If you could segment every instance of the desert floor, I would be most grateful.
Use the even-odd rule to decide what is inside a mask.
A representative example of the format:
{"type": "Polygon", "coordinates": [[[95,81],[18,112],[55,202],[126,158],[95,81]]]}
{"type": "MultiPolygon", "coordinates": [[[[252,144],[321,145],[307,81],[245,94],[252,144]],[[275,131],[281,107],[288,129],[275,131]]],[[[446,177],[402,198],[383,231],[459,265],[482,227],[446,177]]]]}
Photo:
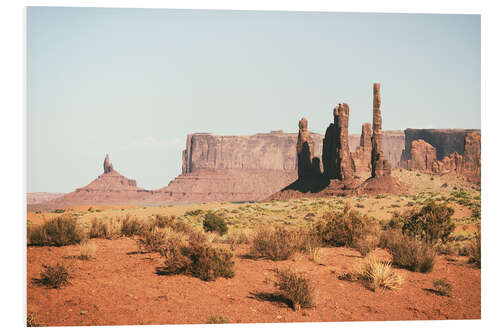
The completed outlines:
{"type": "MultiPolygon", "coordinates": [[[[308,255],[300,253],[285,261],[274,261],[249,257],[249,244],[233,245],[235,264],[235,276],[231,279],[219,278],[215,281],[206,282],[194,277],[182,275],[158,275],[155,270],[165,262],[158,253],[142,253],[137,250],[137,236],[112,239],[90,239],[98,247],[95,256],[89,260],[78,259],[78,245],[60,246],[27,246],[27,307],[37,324],[44,326],[89,325],[180,324],[190,323],[197,324],[209,323],[214,316],[231,323],[275,322],[352,321],[451,319],[479,319],[481,315],[481,270],[468,262],[468,257],[455,254],[440,254],[431,273],[416,273],[397,267],[393,268],[406,277],[401,290],[382,290],[372,291],[359,282],[351,282],[338,279],[342,274],[350,271],[365,259],[356,250],[343,247],[323,247],[320,259],[315,261],[308,255]],[[278,295],[275,285],[275,268],[291,267],[304,272],[314,281],[316,288],[316,307],[296,311],[278,295]],[[59,289],[49,289],[36,284],[33,279],[38,278],[43,264],[51,264],[61,262],[71,267],[71,284],[59,289]],[[454,288],[449,296],[440,296],[433,288],[433,280],[446,278],[454,288]]],[[[462,242],[469,242],[480,227],[480,187],[449,178],[395,170],[395,175],[413,187],[413,193],[405,196],[390,196],[314,199],[297,199],[279,202],[242,203],[212,203],[147,207],[125,206],[73,207],[65,208],[65,212],[77,217],[82,227],[88,228],[93,219],[114,219],[130,215],[146,220],[158,215],[175,215],[177,219],[201,229],[202,214],[193,214],[193,210],[214,211],[226,220],[230,230],[244,229],[253,230],[262,225],[306,226],[319,220],[325,212],[342,209],[347,201],[358,211],[386,222],[395,212],[417,207],[429,199],[446,202],[456,210],[453,218],[456,225],[454,236],[457,247],[462,242]]],[[[28,224],[38,224],[58,214],[51,212],[28,212],[28,224]]],[[[374,252],[378,257],[391,259],[386,250],[378,249],[374,252]]],[[[219,246],[230,247],[219,239],[212,238],[219,246]]]]}

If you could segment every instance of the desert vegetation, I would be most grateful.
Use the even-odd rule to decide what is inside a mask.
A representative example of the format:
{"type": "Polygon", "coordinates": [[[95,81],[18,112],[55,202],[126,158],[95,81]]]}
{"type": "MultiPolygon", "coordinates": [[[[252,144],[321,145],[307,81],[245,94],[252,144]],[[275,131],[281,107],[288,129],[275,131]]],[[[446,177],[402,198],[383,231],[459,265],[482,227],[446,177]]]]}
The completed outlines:
{"type": "MultiPolygon", "coordinates": [[[[83,283],[92,285],[116,276],[105,268],[121,261],[127,262],[124,272],[133,271],[121,276],[122,282],[134,288],[129,279],[144,279],[154,281],[160,293],[167,292],[171,301],[176,299],[174,292],[189,296],[192,284],[205,304],[226,298],[230,310],[235,298],[242,304],[248,304],[250,313],[243,321],[249,321],[254,309],[262,307],[279,311],[284,307],[293,311],[286,316],[292,320],[308,320],[334,306],[330,297],[349,294],[356,295],[352,302],[376,302],[368,295],[382,292],[397,304],[407,298],[409,293],[423,298],[447,295],[446,299],[455,302],[454,296],[472,292],[460,282],[464,274],[476,282],[481,264],[480,220],[480,191],[446,180],[448,187],[441,188],[440,178],[435,176],[432,184],[440,189],[424,191],[406,195],[363,195],[355,197],[307,198],[251,203],[212,203],[186,206],[65,208],[65,213],[45,212],[30,212],[27,234],[29,257],[36,253],[44,253],[35,269],[29,262],[30,294],[39,295],[38,290],[60,289],[64,293],[83,283]],[[92,277],[104,268],[103,277],[93,283],[92,277]],[[171,283],[181,283],[183,288],[173,288],[171,283]],[[217,294],[209,294],[212,288],[217,294]],[[366,294],[367,289],[375,292],[366,294]],[[420,274],[417,280],[413,274],[420,274]]],[[[210,311],[198,317],[200,323],[238,322],[240,315],[233,311],[223,312],[209,306],[210,311]]],[[[43,311],[36,309],[36,324],[44,325],[48,320],[43,311]]],[[[136,300],[140,291],[125,291],[128,298],[136,300]]],[[[269,321],[280,320],[281,312],[269,321]]],[[[425,185],[427,175],[419,176],[425,185]]],[[[402,318],[413,318],[409,311],[402,318]]],[[[169,317],[170,322],[177,322],[175,317],[169,317]]],[[[247,312],[239,306],[240,314],[247,312]]],[[[112,288],[105,281],[103,287],[112,288]]]]}

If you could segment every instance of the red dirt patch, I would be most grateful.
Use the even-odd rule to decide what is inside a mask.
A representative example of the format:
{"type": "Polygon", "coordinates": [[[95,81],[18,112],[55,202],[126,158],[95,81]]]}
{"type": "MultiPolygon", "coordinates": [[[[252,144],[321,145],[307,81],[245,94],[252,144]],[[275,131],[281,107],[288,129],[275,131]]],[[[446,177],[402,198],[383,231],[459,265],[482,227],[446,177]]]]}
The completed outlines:
{"type": "MultiPolygon", "coordinates": [[[[206,323],[210,315],[223,316],[233,323],[392,320],[455,319],[479,319],[481,315],[481,270],[465,265],[465,258],[457,257],[452,261],[440,256],[432,273],[427,274],[415,273],[397,269],[407,276],[402,291],[373,292],[356,282],[341,281],[337,277],[344,272],[352,270],[355,264],[363,260],[357,251],[344,248],[325,248],[320,266],[302,255],[283,262],[264,260],[244,259],[248,249],[245,245],[236,249],[236,276],[232,279],[220,278],[213,282],[205,282],[193,277],[180,275],[162,276],[155,273],[156,268],[164,263],[158,254],[137,254],[135,240],[127,238],[115,240],[94,240],[98,247],[96,258],[89,261],[82,261],[74,258],[78,253],[77,246],[53,247],[27,247],[28,310],[33,312],[39,324],[43,326],[163,324],[206,323]],[[293,265],[299,270],[307,272],[317,284],[317,307],[295,312],[286,304],[271,296],[275,293],[273,268],[286,266],[293,265]],[[32,279],[39,277],[42,264],[61,262],[74,263],[72,285],[58,289],[47,289],[33,284],[32,279]],[[453,290],[450,297],[439,296],[429,290],[433,288],[433,279],[446,278],[453,284],[453,290]]],[[[378,255],[388,255],[383,251],[378,249],[378,255]]]]}

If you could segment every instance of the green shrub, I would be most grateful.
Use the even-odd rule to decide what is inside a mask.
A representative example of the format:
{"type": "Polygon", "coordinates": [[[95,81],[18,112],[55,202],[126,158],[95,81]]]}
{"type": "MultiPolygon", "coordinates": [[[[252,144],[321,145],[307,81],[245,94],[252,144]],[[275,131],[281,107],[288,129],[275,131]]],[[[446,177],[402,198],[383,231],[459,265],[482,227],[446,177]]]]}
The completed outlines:
{"type": "Polygon", "coordinates": [[[232,252],[223,248],[214,247],[206,243],[191,243],[184,245],[164,249],[160,252],[165,258],[165,266],[161,271],[169,274],[183,274],[195,276],[205,281],[210,281],[214,280],[218,277],[231,278],[234,276],[234,262],[232,252]]]}
{"type": "Polygon", "coordinates": [[[205,216],[203,222],[203,227],[206,233],[207,232],[217,232],[220,236],[224,235],[227,231],[228,230],[227,225],[225,221],[222,217],[218,216],[212,212],[208,212],[205,216]]]}
{"type": "Polygon", "coordinates": [[[455,224],[451,220],[454,210],[445,204],[437,204],[432,200],[420,209],[414,209],[407,211],[404,213],[395,213],[389,223],[389,226],[394,229],[401,229],[403,233],[412,237],[434,244],[438,241],[446,243],[455,228],[455,224]]]}
{"type": "Polygon", "coordinates": [[[299,311],[303,308],[309,308],[315,306],[315,289],[312,280],[306,276],[303,272],[297,272],[289,268],[276,271],[277,277],[277,281],[276,285],[281,292],[282,296],[290,301],[295,311],[299,311]]]}
{"type": "Polygon", "coordinates": [[[379,246],[388,250],[393,258],[393,263],[400,266],[416,272],[426,273],[432,271],[435,261],[436,253],[432,246],[421,240],[413,238],[403,234],[397,230],[383,232],[380,239],[379,246]]]}
{"type": "Polygon", "coordinates": [[[444,279],[433,280],[433,285],[436,292],[440,295],[445,296],[449,296],[451,291],[453,290],[453,288],[451,284],[448,280],[444,279]]]}
{"type": "Polygon", "coordinates": [[[325,245],[334,246],[343,246],[354,247],[359,240],[368,236],[378,238],[380,227],[376,220],[361,214],[357,211],[350,209],[350,205],[346,204],[342,212],[331,212],[324,215],[322,220],[317,222],[313,227],[313,231],[322,241],[325,245]]]}
{"type": "Polygon", "coordinates": [[[285,260],[289,258],[303,247],[303,237],[300,231],[296,230],[289,230],[282,227],[276,227],[275,229],[269,228],[260,228],[255,234],[252,243],[250,251],[252,254],[278,261],[276,260],[285,260]]]}
{"type": "Polygon", "coordinates": [[[51,212],[53,213],[59,213],[57,214],[65,213],[65,210],[63,209],[56,209],[51,212]]]}
{"type": "Polygon", "coordinates": [[[47,287],[56,289],[69,284],[70,274],[68,267],[60,263],[55,264],[57,265],[42,265],[43,269],[40,274],[40,279],[34,279],[34,283],[43,285],[47,287]]]}
{"type": "Polygon", "coordinates": [[[62,246],[80,243],[79,242],[86,237],[84,233],[78,226],[76,217],[67,214],[65,215],[59,216],[44,222],[42,225],[30,225],[28,228],[28,237],[30,244],[35,245],[62,246]]]}

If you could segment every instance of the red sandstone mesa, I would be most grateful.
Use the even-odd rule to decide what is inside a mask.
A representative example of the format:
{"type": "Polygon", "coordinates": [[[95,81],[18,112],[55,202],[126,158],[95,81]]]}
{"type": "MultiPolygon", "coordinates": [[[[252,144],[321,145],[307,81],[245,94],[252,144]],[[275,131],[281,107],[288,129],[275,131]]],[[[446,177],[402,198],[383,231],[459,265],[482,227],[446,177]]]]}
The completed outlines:
{"type": "Polygon", "coordinates": [[[414,140],[411,145],[411,159],[407,161],[407,169],[409,170],[430,171],[433,164],[437,161],[436,154],[436,149],[430,144],[423,140],[414,140]]]}

